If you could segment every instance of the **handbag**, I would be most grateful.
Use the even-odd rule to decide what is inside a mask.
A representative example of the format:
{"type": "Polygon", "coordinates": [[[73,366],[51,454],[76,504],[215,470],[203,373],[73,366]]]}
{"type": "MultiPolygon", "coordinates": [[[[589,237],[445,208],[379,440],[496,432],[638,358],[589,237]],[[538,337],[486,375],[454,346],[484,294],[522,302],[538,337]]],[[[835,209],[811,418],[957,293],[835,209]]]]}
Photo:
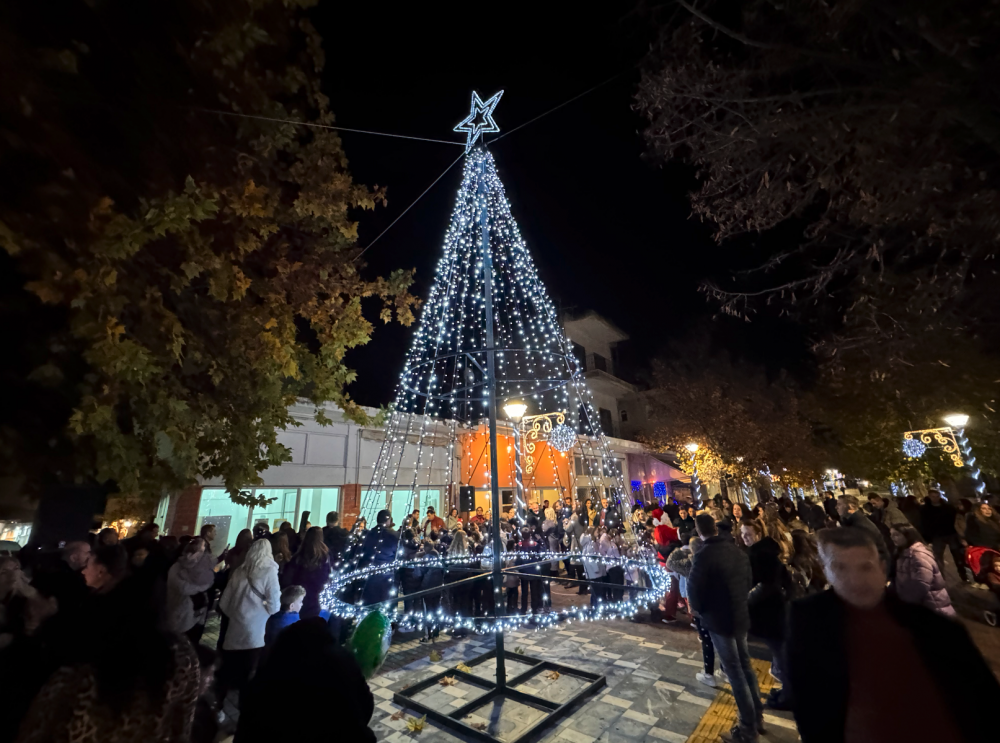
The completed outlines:
{"type": "Polygon", "coordinates": [[[270,611],[269,605],[265,595],[255,587],[248,575],[247,582],[250,589],[262,602],[263,606],[266,610],[270,611]]]}

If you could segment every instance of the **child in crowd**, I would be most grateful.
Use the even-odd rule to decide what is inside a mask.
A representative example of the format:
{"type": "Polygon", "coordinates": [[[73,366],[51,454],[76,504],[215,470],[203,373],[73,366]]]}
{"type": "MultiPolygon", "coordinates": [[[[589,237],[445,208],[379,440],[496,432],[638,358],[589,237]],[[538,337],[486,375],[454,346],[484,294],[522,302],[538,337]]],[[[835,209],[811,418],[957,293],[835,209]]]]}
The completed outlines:
{"type": "Polygon", "coordinates": [[[265,630],[265,647],[271,647],[280,632],[286,627],[300,620],[300,613],[307,590],[299,585],[289,585],[281,591],[281,608],[279,612],[268,618],[265,630]]]}

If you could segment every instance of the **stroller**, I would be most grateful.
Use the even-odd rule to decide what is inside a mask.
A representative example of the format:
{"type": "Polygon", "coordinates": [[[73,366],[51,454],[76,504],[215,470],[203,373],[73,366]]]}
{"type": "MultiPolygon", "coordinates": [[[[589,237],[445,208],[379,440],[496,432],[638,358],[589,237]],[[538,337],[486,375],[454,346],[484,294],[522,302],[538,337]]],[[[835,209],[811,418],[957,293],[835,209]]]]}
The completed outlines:
{"type": "MultiPolygon", "coordinates": [[[[986,577],[993,569],[995,561],[1000,559],[1000,552],[984,547],[976,547],[968,546],[965,553],[966,564],[972,572],[977,582],[985,585],[987,581],[986,577]]],[[[984,619],[990,627],[997,627],[998,618],[996,610],[984,610],[984,619]]]]}

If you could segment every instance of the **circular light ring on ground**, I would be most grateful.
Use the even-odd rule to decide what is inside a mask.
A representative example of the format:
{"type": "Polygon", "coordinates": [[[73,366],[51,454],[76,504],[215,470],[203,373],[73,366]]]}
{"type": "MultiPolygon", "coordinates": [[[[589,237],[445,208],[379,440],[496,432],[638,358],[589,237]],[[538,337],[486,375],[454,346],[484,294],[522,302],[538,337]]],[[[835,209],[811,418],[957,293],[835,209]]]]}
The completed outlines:
{"type": "MultiPolygon", "coordinates": [[[[500,618],[448,615],[442,605],[436,612],[427,615],[422,608],[407,612],[398,610],[399,602],[405,601],[407,595],[398,593],[395,580],[391,589],[389,602],[367,604],[346,602],[337,595],[353,583],[360,582],[364,586],[371,577],[389,574],[407,568],[436,568],[445,570],[482,561],[468,556],[448,558],[400,560],[336,574],[321,594],[321,606],[337,616],[358,621],[380,606],[399,631],[430,630],[449,628],[470,630],[482,634],[513,631],[523,627],[538,629],[548,628],[563,622],[607,620],[630,617],[653,602],[659,601],[669,589],[669,575],[655,559],[646,560],[577,553],[502,553],[503,560],[519,559],[535,563],[579,559],[607,567],[623,567],[627,573],[636,568],[646,584],[640,588],[630,588],[626,585],[601,583],[605,590],[623,590],[623,599],[619,601],[598,601],[596,605],[575,606],[540,614],[511,615],[500,618]]],[[[483,573],[482,577],[492,583],[489,565],[472,570],[483,573]]],[[[539,568],[538,564],[516,568],[516,572],[530,572],[539,568]]],[[[446,583],[439,587],[440,594],[453,588],[453,584],[446,583]]],[[[496,601],[505,601],[502,590],[496,601]]],[[[422,604],[422,596],[414,600],[422,604]]],[[[553,576],[549,579],[558,581],[558,577],[553,576]]]]}

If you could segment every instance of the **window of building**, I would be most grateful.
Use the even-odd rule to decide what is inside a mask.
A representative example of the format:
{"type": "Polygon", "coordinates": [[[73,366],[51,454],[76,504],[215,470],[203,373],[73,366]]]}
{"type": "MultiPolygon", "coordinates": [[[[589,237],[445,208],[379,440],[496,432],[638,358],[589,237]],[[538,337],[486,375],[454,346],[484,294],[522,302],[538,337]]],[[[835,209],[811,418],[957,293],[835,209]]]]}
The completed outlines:
{"type": "Polygon", "coordinates": [[[623,422],[627,422],[628,420],[628,414],[627,410],[623,409],[620,412],[621,421],[623,422]]]}
{"type": "Polygon", "coordinates": [[[273,488],[271,489],[258,489],[254,491],[256,497],[272,500],[267,506],[255,507],[252,516],[253,524],[266,523],[269,530],[273,533],[277,532],[282,522],[289,521],[297,532],[298,526],[296,522],[298,501],[298,488],[273,488]]]}
{"type": "Polygon", "coordinates": [[[609,365],[607,359],[601,355],[594,353],[593,356],[593,365],[595,369],[607,372],[609,371],[609,365]]]}
{"type": "Polygon", "coordinates": [[[574,342],[572,345],[572,352],[578,361],[582,369],[586,369],[586,351],[584,347],[574,342]]]}
{"type": "Polygon", "coordinates": [[[607,476],[612,477],[619,478],[623,477],[623,459],[614,458],[609,460],[608,461],[608,469],[607,476]]]}
{"type": "Polygon", "coordinates": [[[584,476],[583,458],[578,455],[574,457],[575,469],[575,474],[578,476],[584,476]]]}
{"type": "Polygon", "coordinates": [[[614,430],[613,427],[613,420],[611,411],[607,409],[601,408],[599,410],[600,422],[602,430],[606,435],[613,435],[614,430]]]}
{"type": "Polygon", "coordinates": [[[293,526],[297,529],[302,513],[309,511],[309,522],[314,526],[326,526],[326,515],[332,511],[340,511],[339,496],[339,488],[302,488],[299,509],[293,526]]]}
{"type": "Polygon", "coordinates": [[[397,529],[401,526],[405,517],[411,513],[414,508],[414,495],[410,488],[396,488],[391,491],[391,505],[389,502],[388,495],[390,491],[383,490],[375,491],[363,491],[361,500],[360,517],[365,518],[369,529],[377,525],[377,515],[382,510],[389,510],[393,521],[397,529]]]}
{"type": "Polygon", "coordinates": [[[589,415],[584,405],[578,407],[578,433],[582,435],[592,436],[596,435],[592,423],[589,419],[589,415]]]}
{"type": "Polygon", "coordinates": [[[159,525],[162,533],[166,534],[165,525],[170,501],[169,494],[162,496],[159,502],[155,519],[155,523],[159,525]]]}
{"type": "Polygon", "coordinates": [[[203,523],[212,523],[216,525],[216,538],[212,549],[217,553],[221,552],[227,544],[233,545],[239,532],[249,527],[250,510],[249,506],[236,504],[231,500],[227,491],[223,489],[211,488],[203,488],[199,508],[199,517],[193,532],[197,536],[203,523]]]}
{"type": "Polygon", "coordinates": [[[421,512],[421,517],[424,518],[428,507],[433,507],[436,514],[441,514],[443,505],[442,500],[442,490],[435,488],[423,488],[420,492],[420,502],[418,506],[421,512]]]}

